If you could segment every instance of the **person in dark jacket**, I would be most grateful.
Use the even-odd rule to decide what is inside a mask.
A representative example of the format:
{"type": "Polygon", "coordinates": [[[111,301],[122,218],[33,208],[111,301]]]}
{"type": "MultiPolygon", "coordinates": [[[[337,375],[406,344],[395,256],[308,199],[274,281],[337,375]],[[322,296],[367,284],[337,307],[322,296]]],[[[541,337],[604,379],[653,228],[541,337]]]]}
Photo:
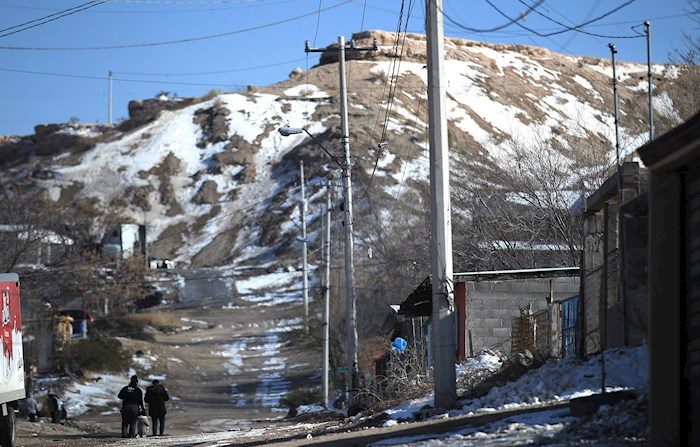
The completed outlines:
{"type": "Polygon", "coordinates": [[[49,393],[48,398],[49,396],[49,407],[51,418],[51,423],[60,423],[60,411],[61,403],[57,395],[53,393],[49,393]]]}
{"type": "Polygon", "coordinates": [[[152,422],[152,428],[153,436],[163,435],[165,422],[166,409],[165,402],[169,400],[169,396],[164,386],[160,384],[159,380],[154,379],[151,386],[146,387],[145,401],[148,405],[148,412],[152,422]]]}
{"type": "Polygon", "coordinates": [[[136,433],[136,420],[140,411],[145,408],[143,401],[143,392],[138,386],[138,376],[132,375],[129,385],[122,388],[117,397],[122,400],[122,407],[121,411],[122,421],[122,438],[135,437],[136,433]]]}

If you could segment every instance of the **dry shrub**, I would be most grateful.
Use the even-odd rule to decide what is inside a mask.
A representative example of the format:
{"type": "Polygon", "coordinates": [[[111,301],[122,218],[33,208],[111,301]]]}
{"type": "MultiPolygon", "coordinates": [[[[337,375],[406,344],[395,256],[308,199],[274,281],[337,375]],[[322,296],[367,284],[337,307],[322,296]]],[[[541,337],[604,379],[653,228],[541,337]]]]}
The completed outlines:
{"type": "Polygon", "coordinates": [[[377,376],[371,383],[367,383],[361,388],[359,393],[362,406],[374,412],[380,411],[405,401],[427,395],[432,390],[432,380],[427,367],[426,348],[422,342],[408,347],[402,354],[392,351],[388,354],[386,376],[377,376]]]}
{"type": "Polygon", "coordinates": [[[174,314],[165,312],[146,312],[144,313],[132,314],[129,316],[131,320],[146,326],[150,326],[162,331],[168,331],[173,329],[179,325],[179,319],[174,314]]]}
{"type": "Polygon", "coordinates": [[[88,330],[91,336],[104,337],[125,337],[139,340],[154,341],[153,335],[145,331],[146,325],[132,319],[127,315],[114,314],[97,319],[90,325],[88,330]]]}
{"type": "Polygon", "coordinates": [[[63,365],[64,370],[82,377],[84,371],[89,371],[111,373],[117,373],[127,371],[131,365],[131,354],[125,350],[120,342],[116,338],[106,337],[99,337],[76,341],[66,346],[59,359],[63,365]]]}

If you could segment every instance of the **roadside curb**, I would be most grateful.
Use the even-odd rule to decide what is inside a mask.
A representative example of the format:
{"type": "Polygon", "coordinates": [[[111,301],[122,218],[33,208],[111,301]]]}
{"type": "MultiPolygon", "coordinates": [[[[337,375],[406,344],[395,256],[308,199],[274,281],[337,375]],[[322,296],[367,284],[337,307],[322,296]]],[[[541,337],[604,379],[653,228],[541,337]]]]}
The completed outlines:
{"type": "Polygon", "coordinates": [[[514,416],[548,410],[569,409],[569,400],[550,404],[546,404],[482,414],[457,416],[444,419],[408,423],[395,426],[348,432],[323,434],[311,439],[300,436],[291,437],[283,439],[231,444],[237,447],[250,447],[262,445],[282,447],[315,446],[323,447],[327,446],[340,447],[365,446],[386,439],[398,437],[446,433],[472,426],[479,426],[494,422],[514,416]]]}

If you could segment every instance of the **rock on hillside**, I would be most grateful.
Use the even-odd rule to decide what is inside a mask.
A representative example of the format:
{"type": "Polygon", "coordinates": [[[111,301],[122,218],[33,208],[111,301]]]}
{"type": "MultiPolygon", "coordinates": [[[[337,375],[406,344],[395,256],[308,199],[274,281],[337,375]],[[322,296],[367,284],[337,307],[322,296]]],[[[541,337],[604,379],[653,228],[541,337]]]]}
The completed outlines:
{"type": "MultiPolygon", "coordinates": [[[[30,137],[0,139],[1,162],[5,175],[28,179],[46,190],[50,197],[69,206],[87,201],[121,216],[124,221],[146,223],[150,240],[162,239],[151,248],[151,256],[175,259],[194,266],[245,264],[253,259],[285,263],[287,249],[296,244],[298,212],[298,159],[307,161],[307,179],[326,174],[333,166],[304,134],[283,138],[275,131],[282,125],[304,126],[331,150],[338,153],[339,118],[337,93],[338,73],[333,51],[323,54],[319,65],[304,73],[297,72],[284,82],[239,93],[221,94],[207,100],[187,100],[155,109],[146,103],[133,103],[132,119],[120,128],[100,127],[73,129],[64,125],[39,129],[30,137]],[[27,175],[39,168],[55,173],[49,178],[27,175]],[[57,138],[51,150],[42,151],[43,143],[57,138]],[[21,156],[6,157],[9,152],[21,146],[21,156]]],[[[612,162],[613,129],[610,63],[606,60],[560,55],[539,47],[493,44],[457,39],[446,39],[446,75],[453,182],[473,181],[476,170],[482,179],[514,162],[513,147],[533,151],[543,143],[555,148],[564,165],[592,170],[612,162]]],[[[355,34],[358,45],[370,44],[375,37],[381,48],[375,53],[355,53],[347,66],[354,174],[358,197],[371,180],[372,213],[383,218],[388,229],[424,212],[424,193],[428,178],[426,135],[426,81],[424,36],[408,35],[398,59],[394,49],[394,34],[374,31],[355,34]],[[387,78],[397,82],[393,103],[387,102],[387,78]],[[396,197],[408,198],[406,205],[395,211],[396,197]],[[381,149],[377,143],[383,139],[389,143],[381,149]]],[[[645,65],[621,62],[618,66],[624,150],[630,153],[645,137],[645,65]]],[[[660,121],[675,119],[673,84],[679,73],[678,67],[657,65],[653,69],[658,81],[654,104],[660,121]]],[[[323,191],[312,188],[309,224],[319,217],[323,191]]],[[[362,203],[357,213],[370,212],[362,203]]]]}

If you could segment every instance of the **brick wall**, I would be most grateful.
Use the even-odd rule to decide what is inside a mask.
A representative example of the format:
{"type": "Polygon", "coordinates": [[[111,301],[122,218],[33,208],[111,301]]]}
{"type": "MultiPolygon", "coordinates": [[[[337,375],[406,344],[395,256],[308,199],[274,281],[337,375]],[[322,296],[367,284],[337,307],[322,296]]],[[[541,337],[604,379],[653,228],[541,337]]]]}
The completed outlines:
{"type": "MultiPolygon", "coordinates": [[[[512,318],[520,316],[520,309],[526,307],[531,304],[533,312],[548,309],[548,302],[550,294],[550,279],[525,279],[515,280],[467,282],[467,330],[471,335],[471,346],[468,346],[469,353],[476,355],[483,349],[498,349],[507,354],[510,349],[511,328],[512,318]]],[[[574,277],[553,279],[555,302],[579,294],[579,277],[574,277]]]]}

